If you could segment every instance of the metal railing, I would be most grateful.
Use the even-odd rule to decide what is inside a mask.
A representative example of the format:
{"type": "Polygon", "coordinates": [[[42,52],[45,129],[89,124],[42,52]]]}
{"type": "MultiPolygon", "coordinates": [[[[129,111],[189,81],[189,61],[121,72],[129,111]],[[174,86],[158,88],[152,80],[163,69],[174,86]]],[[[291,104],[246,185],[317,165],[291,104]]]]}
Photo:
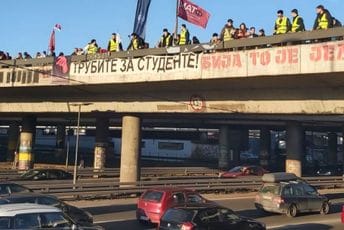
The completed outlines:
{"type": "MultiPolygon", "coordinates": [[[[196,191],[208,193],[227,192],[242,190],[256,191],[262,184],[261,177],[249,177],[233,179],[228,179],[216,178],[211,178],[195,179],[169,180],[141,181],[134,183],[121,183],[112,178],[100,179],[96,181],[92,180],[79,180],[75,186],[73,185],[72,181],[48,181],[43,183],[39,181],[34,182],[30,181],[20,181],[19,183],[28,187],[37,192],[54,195],[62,199],[81,199],[104,198],[118,198],[123,197],[136,196],[148,189],[158,187],[179,187],[192,189],[196,191]]],[[[304,179],[313,186],[320,188],[340,188],[344,187],[343,177],[305,177],[304,179]]]]}

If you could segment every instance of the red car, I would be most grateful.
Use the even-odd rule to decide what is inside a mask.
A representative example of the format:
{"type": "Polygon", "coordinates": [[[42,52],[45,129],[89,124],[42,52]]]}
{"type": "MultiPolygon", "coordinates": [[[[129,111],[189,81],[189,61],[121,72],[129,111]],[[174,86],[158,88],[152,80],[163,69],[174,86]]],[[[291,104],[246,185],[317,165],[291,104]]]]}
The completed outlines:
{"type": "Polygon", "coordinates": [[[343,224],[344,222],[344,204],[342,207],[341,220],[343,224]]]}
{"type": "Polygon", "coordinates": [[[228,171],[220,173],[219,176],[219,177],[224,178],[235,178],[243,176],[261,176],[269,172],[263,168],[259,166],[237,166],[228,171]]]}
{"type": "Polygon", "coordinates": [[[171,207],[179,204],[188,203],[206,203],[211,202],[204,198],[198,193],[192,190],[181,188],[167,187],[160,188],[150,189],[143,193],[139,199],[137,205],[136,216],[137,220],[141,223],[152,223],[159,224],[161,216],[164,214],[167,209],[171,207]]]}

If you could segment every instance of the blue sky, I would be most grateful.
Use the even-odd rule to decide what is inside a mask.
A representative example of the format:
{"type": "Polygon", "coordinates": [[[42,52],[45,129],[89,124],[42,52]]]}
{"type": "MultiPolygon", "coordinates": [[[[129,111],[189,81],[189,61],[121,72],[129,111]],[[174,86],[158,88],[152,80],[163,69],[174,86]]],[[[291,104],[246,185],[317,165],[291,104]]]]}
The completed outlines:
{"type": "MultiPolygon", "coordinates": [[[[62,24],[62,31],[56,34],[56,51],[70,54],[74,47],[83,47],[93,38],[97,39],[99,45],[105,48],[112,32],[119,32],[122,37],[124,48],[128,45],[127,35],[132,32],[137,0],[131,0],[14,0],[1,0],[1,15],[0,26],[1,30],[0,43],[0,49],[9,52],[13,57],[19,52],[27,51],[33,55],[38,51],[47,50],[49,37],[53,26],[57,23],[62,24]]],[[[212,33],[220,31],[228,18],[232,18],[237,27],[243,21],[249,26],[264,28],[267,33],[271,35],[277,9],[283,9],[286,15],[290,17],[290,11],[294,8],[299,9],[300,15],[304,17],[307,29],[312,27],[315,16],[315,7],[319,4],[323,4],[332,14],[343,22],[344,18],[344,0],[260,0],[193,0],[193,2],[201,6],[211,14],[207,29],[205,29],[186,23],[192,36],[196,36],[204,42],[209,40],[212,33]]],[[[176,0],[152,0],[147,26],[146,39],[152,47],[158,41],[164,27],[173,32],[175,21],[175,10],[176,0]]],[[[180,24],[184,21],[180,19],[180,24]]]]}

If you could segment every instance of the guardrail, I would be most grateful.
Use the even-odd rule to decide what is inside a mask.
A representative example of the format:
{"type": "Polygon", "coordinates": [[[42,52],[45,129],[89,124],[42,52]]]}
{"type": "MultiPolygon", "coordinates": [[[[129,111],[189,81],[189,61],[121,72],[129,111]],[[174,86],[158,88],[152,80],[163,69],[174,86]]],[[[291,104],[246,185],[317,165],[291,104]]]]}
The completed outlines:
{"type": "MultiPolygon", "coordinates": [[[[141,170],[141,178],[150,177],[165,177],[186,176],[217,176],[219,171],[219,170],[215,169],[211,169],[204,167],[143,167],[141,170]]],[[[115,178],[119,177],[120,172],[120,168],[107,168],[100,170],[96,170],[91,168],[78,169],[78,178],[105,177],[110,177],[115,178]]],[[[18,170],[8,170],[4,171],[0,171],[0,179],[5,180],[9,180],[18,178],[19,174],[18,170]]],[[[73,170],[70,166],[67,171],[72,172],[73,170]]]]}
{"type": "MultiPolygon", "coordinates": [[[[135,196],[150,188],[161,187],[178,187],[189,188],[201,192],[228,192],[238,190],[257,190],[262,184],[261,177],[248,177],[250,178],[227,179],[217,178],[195,179],[172,180],[140,181],[136,183],[120,183],[111,179],[100,179],[96,181],[88,180],[79,180],[76,185],[73,185],[71,181],[47,181],[47,183],[42,183],[38,181],[34,182],[25,181],[17,182],[28,187],[37,192],[54,195],[62,199],[77,199],[108,198],[113,198],[135,196]]],[[[337,188],[344,187],[343,177],[305,177],[304,179],[314,186],[320,188],[337,188]]]]}

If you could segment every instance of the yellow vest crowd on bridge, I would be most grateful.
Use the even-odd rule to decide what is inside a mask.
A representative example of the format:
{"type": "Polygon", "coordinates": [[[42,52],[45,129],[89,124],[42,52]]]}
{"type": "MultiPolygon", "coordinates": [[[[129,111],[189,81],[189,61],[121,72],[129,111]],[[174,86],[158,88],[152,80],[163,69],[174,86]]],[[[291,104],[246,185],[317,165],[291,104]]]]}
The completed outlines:
{"type": "MultiPolygon", "coordinates": [[[[216,33],[213,33],[209,43],[216,44],[223,42],[227,42],[236,39],[260,37],[266,36],[264,29],[260,29],[257,35],[255,27],[248,28],[244,22],[240,24],[239,28],[235,28],[233,19],[228,19],[220,34],[216,33]]],[[[285,16],[283,10],[277,10],[277,18],[275,22],[274,31],[273,35],[278,35],[296,32],[301,32],[306,30],[303,19],[296,8],[291,11],[292,20],[285,16]]],[[[181,24],[180,33],[171,34],[166,27],[163,29],[163,33],[156,47],[161,47],[180,46],[192,44],[199,44],[200,42],[196,36],[193,36],[190,40],[190,34],[185,24],[181,24]]],[[[85,48],[76,48],[72,54],[73,55],[82,55],[86,54],[91,55],[98,53],[107,53],[123,51],[121,40],[119,34],[113,33],[108,43],[107,49],[104,49],[98,46],[96,39],[92,39],[85,48]]],[[[335,27],[341,27],[342,25],[340,21],[332,16],[330,12],[322,5],[318,5],[316,8],[317,15],[314,23],[313,30],[322,30],[335,27]]],[[[132,33],[130,37],[130,43],[127,50],[135,50],[149,48],[149,44],[145,42],[142,38],[135,33],[132,33]]],[[[0,60],[7,60],[12,59],[9,53],[0,50],[0,60]]],[[[15,59],[29,59],[33,57],[25,51],[24,55],[20,52],[15,59]]],[[[49,55],[44,51],[42,53],[38,52],[34,58],[43,58],[49,55]]],[[[55,54],[50,54],[50,56],[55,56],[55,54]]]]}

